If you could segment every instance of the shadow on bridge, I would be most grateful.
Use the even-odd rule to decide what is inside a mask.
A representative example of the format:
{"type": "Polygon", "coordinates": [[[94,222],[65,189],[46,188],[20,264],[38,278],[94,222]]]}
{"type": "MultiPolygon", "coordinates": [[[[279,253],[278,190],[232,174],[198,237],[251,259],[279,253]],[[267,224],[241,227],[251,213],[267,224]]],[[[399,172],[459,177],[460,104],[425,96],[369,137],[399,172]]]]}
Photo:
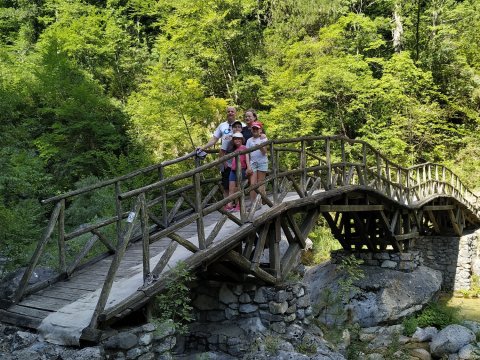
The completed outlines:
{"type": "Polygon", "coordinates": [[[38,329],[48,340],[67,344],[76,344],[82,339],[98,342],[101,328],[147,305],[155,295],[164,289],[173,267],[181,261],[192,271],[200,269],[210,277],[243,281],[249,278],[268,284],[279,284],[297,262],[307,237],[320,216],[324,217],[335,237],[346,251],[408,251],[412,242],[419,234],[452,232],[459,237],[467,227],[479,224],[478,198],[463,185],[459,178],[444,166],[430,163],[407,168],[394,164],[366,143],[341,137],[307,137],[303,138],[268,141],[270,170],[264,182],[252,186],[237,180],[237,192],[223,199],[217,168],[226,160],[257,149],[261,146],[211,161],[198,159],[194,153],[139,170],[130,174],[44,200],[46,206],[53,206],[50,220],[12,299],[2,302],[0,313],[2,321],[38,329]],[[111,195],[111,215],[86,224],[76,224],[68,213],[75,201],[92,201],[99,193],[111,195]],[[34,285],[28,285],[36,267],[45,265],[52,256],[58,259],[57,275],[34,285]],[[223,209],[231,201],[239,201],[241,211],[233,214],[223,209]],[[247,200],[251,191],[256,192],[256,199],[247,212],[247,200]],[[288,248],[281,252],[279,244],[282,235],[288,240],[288,248]],[[56,244],[48,243],[52,237],[57,239],[56,244]],[[262,256],[268,248],[268,261],[262,256]],[[263,185],[267,192],[260,191],[263,185]]]}

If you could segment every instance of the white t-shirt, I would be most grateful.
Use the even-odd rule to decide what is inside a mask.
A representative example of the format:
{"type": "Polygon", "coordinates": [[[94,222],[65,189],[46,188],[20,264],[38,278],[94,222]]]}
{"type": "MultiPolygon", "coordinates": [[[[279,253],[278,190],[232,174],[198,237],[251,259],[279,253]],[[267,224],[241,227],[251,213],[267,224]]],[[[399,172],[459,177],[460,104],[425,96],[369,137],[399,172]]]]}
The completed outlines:
{"type": "MultiPolygon", "coordinates": [[[[225,121],[218,125],[213,134],[216,138],[221,139],[221,149],[227,151],[225,152],[229,152],[233,150],[232,135],[232,127],[233,121],[231,125],[228,121],[225,121]]],[[[244,125],[242,122],[242,126],[244,125]]]]}
{"type": "MultiPolygon", "coordinates": [[[[262,154],[261,150],[256,150],[251,153],[250,154],[250,158],[251,162],[263,163],[268,162],[268,159],[267,154],[262,154]]],[[[251,148],[261,144],[269,140],[266,137],[263,139],[259,137],[257,138],[252,137],[247,140],[246,146],[247,148],[251,148]]]]}

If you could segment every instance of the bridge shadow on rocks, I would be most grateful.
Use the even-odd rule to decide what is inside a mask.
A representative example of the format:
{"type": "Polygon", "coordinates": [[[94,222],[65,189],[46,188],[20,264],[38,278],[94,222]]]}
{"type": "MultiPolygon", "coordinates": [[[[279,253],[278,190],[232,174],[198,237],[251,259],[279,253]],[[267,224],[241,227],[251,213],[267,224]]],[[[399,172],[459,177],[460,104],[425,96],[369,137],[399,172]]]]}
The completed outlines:
{"type": "Polygon", "coordinates": [[[13,296],[1,302],[0,319],[5,322],[36,329],[49,341],[66,344],[78,344],[80,340],[99,341],[103,328],[145,307],[175,276],[175,266],[181,263],[192,272],[202,271],[202,276],[212,279],[240,282],[255,281],[260,284],[273,285],[281,283],[296,264],[310,232],[319,218],[323,217],[344,250],[350,252],[408,252],[416,238],[423,234],[448,232],[460,236],[465,230],[480,225],[478,197],[467,189],[456,175],[442,165],[429,163],[406,168],[393,163],[365,142],[338,137],[305,137],[269,141],[265,143],[269,150],[269,173],[264,182],[253,185],[237,180],[237,192],[224,199],[218,169],[224,161],[255,150],[260,146],[219,158],[199,159],[194,152],[173,160],[167,161],[109,180],[47,199],[42,202],[52,209],[50,219],[13,296]],[[33,284],[31,280],[36,268],[53,265],[56,270],[55,275],[33,284]],[[92,212],[89,222],[75,218],[80,206],[92,212]],[[240,204],[240,212],[232,213],[225,210],[225,205],[233,200],[240,204]],[[105,202],[100,216],[95,213],[100,200],[105,202]],[[279,247],[282,236],[288,241],[286,248],[279,247]],[[255,194],[253,203],[249,203],[250,193],[255,194]]]}

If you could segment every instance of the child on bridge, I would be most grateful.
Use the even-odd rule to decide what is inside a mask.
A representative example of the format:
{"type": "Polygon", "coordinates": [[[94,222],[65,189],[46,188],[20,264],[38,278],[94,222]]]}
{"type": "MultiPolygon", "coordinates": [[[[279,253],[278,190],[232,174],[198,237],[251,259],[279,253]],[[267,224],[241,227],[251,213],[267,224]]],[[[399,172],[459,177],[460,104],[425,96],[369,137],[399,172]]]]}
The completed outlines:
{"type": "MultiPolygon", "coordinates": [[[[248,153],[239,156],[242,178],[244,180],[251,175],[252,171],[250,164],[250,157],[248,153]]],[[[231,170],[229,178],[229,196],[234,194],[237,190],[237,179],[236,174],[237,162],[237,158],[235,157],[232,162],[231,170]]],[[[239,152],[247,149],[245,145],[243,145],[244,138],[241,132],[237,132],[232,135],[232,140],[234,147],[234,152],[239,152]]],[[[229,211],[239,211],[240,207],[238,199],[235,206],[233,202],[231,202],[226,205],[226,209],[229,211]]]]}

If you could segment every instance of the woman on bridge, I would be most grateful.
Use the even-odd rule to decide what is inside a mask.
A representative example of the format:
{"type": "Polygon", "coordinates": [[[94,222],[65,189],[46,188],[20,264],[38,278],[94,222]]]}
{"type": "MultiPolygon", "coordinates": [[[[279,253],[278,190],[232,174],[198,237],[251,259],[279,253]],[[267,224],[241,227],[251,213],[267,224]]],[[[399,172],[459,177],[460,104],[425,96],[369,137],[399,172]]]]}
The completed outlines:
{"type": "MultiPolygon", "coordinates": [[[[268,164],[267,147],[265,146],[257,150],[253,151],[250,155],[250,165],[252,172],[251,176],[249,177],[250,185],[251,186],[264,181],[266,174],[268,170],[268,164]]],[[[251,130],[252,128],[252,137],[248,139],[246,144],[246,148],[251,148],[261,144],[268,140],[266,136],[262,132],[262,124],[256,121],[252,123],[251,130]]],[[[255,190],[250,191],[250,197],[252,205],[253,206],[257,194],[255,190]]],[[[263,185],[259,187],[259,191],[263,194],[266,192],[263,185]]]]}

